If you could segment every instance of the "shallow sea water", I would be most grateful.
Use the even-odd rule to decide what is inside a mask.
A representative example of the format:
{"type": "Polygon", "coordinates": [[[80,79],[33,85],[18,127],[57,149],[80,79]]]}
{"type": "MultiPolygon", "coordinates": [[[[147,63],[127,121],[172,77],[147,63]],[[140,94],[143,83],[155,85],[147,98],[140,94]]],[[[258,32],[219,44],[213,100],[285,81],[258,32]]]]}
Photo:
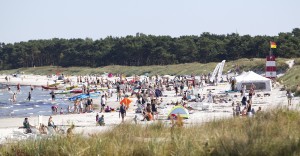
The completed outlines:
{"type": "Polygon", "coordinates": [[[58,105],[59,108],[63,108],[64,112],[66,112],[68,107],[73,102],[68,101],[68,98],[72,95],[56,95],[56,100],[52,102],[51,96],[50,94],[51,90],[44,90],[40,87],[35,87],[32,92],[31,95],[31,101],[27,100],[30,89],[30,87],[28,86],[21,86],[21,90],[22,91],[18,92],[16,86],[10,86],[11,90],[9,91],[6,89],[1,89],[0,92],[0,118],[13,117],[25,117],[41,115],[50,115],[52,114],[51,107],[54,105],[58,105]],[[11,99],[13,95],[13,93],[17,93],[16,98],[17,99],[15,103],[13,103],[11,99]]]}

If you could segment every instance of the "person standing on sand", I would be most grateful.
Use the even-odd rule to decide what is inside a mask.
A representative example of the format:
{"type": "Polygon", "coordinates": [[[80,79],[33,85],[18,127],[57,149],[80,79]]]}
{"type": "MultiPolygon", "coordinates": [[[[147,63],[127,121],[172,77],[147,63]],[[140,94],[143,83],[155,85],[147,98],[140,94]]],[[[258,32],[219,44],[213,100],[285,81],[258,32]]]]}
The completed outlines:
{"type": "Polygon", "coordinates": [[[105,95],[102,95],[100,105],[101,103],[101,108],[100,112],[102,113],[102,111],[104,111],[106,103],[106,100],[105,95]]]}
{"type": "Polygon", "coordinates": [[[77,98],[74,102],[74,108],[73,113],[77,113],[78,111],[79,100],[77,98]]]}
{"type": "Polygon", "coordinates": [[[241,96],[244,97],[246,92],[246,85],[242,85],[241,96]]]}
{"type": "Polygon", "coordinates": [[[93,99],[90,99],[91,105],[90,104],[91,111],[90,109],[91,113],[94,109],[93,103],[93,99]]]}
{"type": "Polygon", "coordinates": [[[234,78],[232,78],[231,81],[231,91],[234,91],[235,88],[233,87],[235,86],[234,82],[234,78]]]}
{"type": "Polygon", "coordinates": [[[89,97],[87,100],[87,107],[85,112],[91,112],[92,111],[91,100],[89,97]]]}
{"type": "Polygon", "coordinates": [[[175,93],[176,97],[178,93],[178,87],[176,82],[174,86],[175,93]]]}
{"type": "Polygon", "coordinates": [[[124,122],[124,118],[126,115],[126,110],[125,105],[122,104],[120,107],[119,116],[119,118],[122,117],[122,122],[124,122]]]}
{"type": "Polygon", "coordinates": [[[253,101],[252,100],[252,98],[255,94],[254,89],[255,91],[256,86],[252,83],[249,91],[249,100],[253,101]]]}
{"type": "Polygon", "coordinates": [[[117,92],[117,101],[120,101],[121,96],[120,95],[120,85],[118,83],[116,88],[117,92]]]}
{"type": "Polygon", "coordinates": [[[208,103],[213,103],[213,96],[211,91],[210,90],[207,96],[208,98],[208,103]]]}
{"type": "Polygon", "coordinates": [[[288,105],[291,105],[291,102],[293,95],[292,93],[289,89],[286,94],[286,95],[288,99],[288,105]]]}

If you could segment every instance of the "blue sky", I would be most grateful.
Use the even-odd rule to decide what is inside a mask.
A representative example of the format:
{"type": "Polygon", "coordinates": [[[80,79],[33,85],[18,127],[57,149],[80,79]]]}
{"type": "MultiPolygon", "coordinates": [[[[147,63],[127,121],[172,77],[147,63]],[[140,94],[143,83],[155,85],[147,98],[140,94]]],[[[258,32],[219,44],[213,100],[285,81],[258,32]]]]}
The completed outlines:
{"type": "Polygon", "coordinates": [[[0,42],[10,43],[23,41],[27,41],[33,39],[68,38],[85,38],[87,37],[95,39],[104,38],[107,36],[119,36],[134,35],[138,32],[155,35],[169,35],[173,37],[177,37],[183,35],[199,35],[204,32],[208,32],[218,34],[228,34],[236,31],[242,35],[248,34],[253,35],[278,35],[279,32],[291,32],[293,28],[300,27],[300,0],[250,0],[246,1],[240,0],[106,0],[108,1],[97,0],[0,0],[0,42]]]}

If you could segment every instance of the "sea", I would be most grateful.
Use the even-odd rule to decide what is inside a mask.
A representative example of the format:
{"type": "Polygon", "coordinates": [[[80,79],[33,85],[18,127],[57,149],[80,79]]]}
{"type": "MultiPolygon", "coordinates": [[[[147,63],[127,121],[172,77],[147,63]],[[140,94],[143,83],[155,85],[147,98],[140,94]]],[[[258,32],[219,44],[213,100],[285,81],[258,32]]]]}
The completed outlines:
{"type": "Polygon", "coordinates": [[[0,118],[15,117],[26,117],[42,115],[51,115],[52,111],[51,107],[54,105],[58,105],[58,113],[62,107],[64,112],[67,112],[67,107],[73,103],[67,99],[72,95],[56,95],[56,98],[53,102],[50,94],[51,90],[44,90],[40,87],[34,87],[32,92],[30,86],[21,86],[20,92],[17,91],[17,87],[15,86],[11,86],[11,88],[9,92],[8,89],[0,89],[0,118]],[[11,99],[12,99],[13,93],[16,93],[16,102],[13,103],[11,99]],[[31,91],[31,99],[32,100],[28,101],[28,95],[30,91],[31,91]]]}

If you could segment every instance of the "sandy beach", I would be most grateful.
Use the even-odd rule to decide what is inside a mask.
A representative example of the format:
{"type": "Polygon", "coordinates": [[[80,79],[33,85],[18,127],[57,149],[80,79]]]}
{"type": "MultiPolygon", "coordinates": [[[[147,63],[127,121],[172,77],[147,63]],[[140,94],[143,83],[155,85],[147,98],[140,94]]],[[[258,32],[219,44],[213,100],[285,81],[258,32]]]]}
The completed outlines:
{"type": "MultiPolygon", "coordinates": [[[[53,115],[53,120],[58,127],[65,130],[73,123],[76,126],[74,132],[86,135],[101,132],[112,128],[117,125],[122,123],[119,117],[119,112],[99,113],[99,109],[91,113],[73,114],[53,115]],[[98,112],[100,115],[104,115],[106,126],[96,126],[96,119],[95,117],[98,112]]],[[[233,92],[226,95],[227,102],[206,103],[210,108],[203,110],[198,107],[196,102],[189,102],[188,105],[196,109],[192,111],[191,110],[189,119],[184,120],[185,125],[199,124],[219,119],[233,117],[232,102],[241,102],[241,94],[238,92],[233,92]]],[[[172,101],[180,101],[183,96],[175,96],[174,90],[169,91],[163,91],[163,101],[158,108],[159,115],[157,120],[153,121],[140,121],[144,118],[141,114],[135,114],[135,110],[137,107],[136,102],[136,98],[131,98],[132,102],[125,118],[125,122],[133,122],[134,115],[138,115],[138,124],[150,124],[153,122],[161,121],[169,124],[171,120],[167,120],[167,115],[168,113],[174,105],[170,105],[172,101]]],[[[24,118],[19,117],[11,118],[0,118],[0,143],[35,137],[37,136],[35,133],[31,134],[24,134],[24,129],[18,129],[22,124],[24,118]]],[[[274,86],[272,91],[268,92],[271,96],[254,96],[252,107],[256,110],[261,106],[263,111],[280,106],[287,106],[287,102],[286,91],[280,91],[281,86],[274,86]]],[[[55,77],[49,78],[45,76],[31,75],[22,75],[18,78],[10,77],[9,84],[12,85],[33,85],[37,86],[46,85],[47,83],[52,84],[57,78],[55,77]]],[[[228,83],[221,83],[217,86],[206,86],[202,89],[205,96],[211,90],[214,96],[225,96],[224,91],[229,90],[230,86],[228,83]]],[[[35,116],[29,118],[29,121],[32,126],[38,127],[39,123],[47,124],[49,116],[35,116]]],[[[107,105],[114,108],[119,107],[119,102],[117,102],[117,97],[115,92],[112,97],[107,99],[107,105]]],[[[292,100],[293,105],[289,107],[296,109],[298,109],[299,100],[298,96],[292,100]]],[[[5,75],[0,75],[0,83],[8,83],[5,79],[5,75]]],[[[100,97],[94,100],[94,104],[99,105],[100,101],[100,97]]],[[[257,91],[255,95],[264,95],[265,92],[257,91]]],[[[69,77],[68,78],[75,82],[77,76],[69,77]]]]}

